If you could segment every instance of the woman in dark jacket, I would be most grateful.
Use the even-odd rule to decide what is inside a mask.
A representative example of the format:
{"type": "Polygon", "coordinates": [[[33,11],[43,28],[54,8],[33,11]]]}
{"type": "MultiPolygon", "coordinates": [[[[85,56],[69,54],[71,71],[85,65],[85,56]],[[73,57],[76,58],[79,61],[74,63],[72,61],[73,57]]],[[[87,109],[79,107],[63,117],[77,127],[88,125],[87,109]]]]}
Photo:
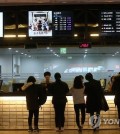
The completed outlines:
{"type": "Polygon", "coordinates": [[[94,129],[99,128],[99,122],[98,123],[97,125],[97,122],[94,122],[95,118],[94,120],[94,112],[96,112],[97,117],[97,121],[99,121],[100,120],[98,120],[100,116],[101,104],[102,89],[99,81],[98,81],[94,79],[93,80],[93,75],[91,73],[87,73],[85,77],[88,82],[85,83],[85,94],[87,95],[86,102],[86,112],[89,113],[90,113],[91,120],[91,124],[94,129]]]}
{"type": "Polygon", "coordinates": [[[112,87],[112,91],[115,95],[114,102],[117,107],[118,113],[119,126],[120,128],[120,75],[114,77],[114,81],[112,87]]]}
{"type": "Polygon", "coordinates": [[[34,129],[35,131],[39,131],[38,126],[39,109],[39,91],[41,87],[37,85],[35,85],[36,79],[32,76],[30,76],[27,80],[27,84],[26,84],[21,88],[24,92],[25,89],[26,95],[27,110],[29,111],[28,120],[29,129],[28,130],[29,132],[33,131],[32,124],[32,119],[34,114],[34,129]]]}
{"type": "Polygon", "coordinates": [[[48,89],[51,94],[52,94],[53,98],[52,97],[52,102],[54,106],[55,113],[55,117],[56,131],[60,131],[64,129],[64,124],[65,120],[64,113],[67,100],[66,95],[69,91],[68,85],[60,79],[61,77],[60,73],[55,73],[55,74],[54,76],[56,81],[52,83],[49,89],[48,89]]]}

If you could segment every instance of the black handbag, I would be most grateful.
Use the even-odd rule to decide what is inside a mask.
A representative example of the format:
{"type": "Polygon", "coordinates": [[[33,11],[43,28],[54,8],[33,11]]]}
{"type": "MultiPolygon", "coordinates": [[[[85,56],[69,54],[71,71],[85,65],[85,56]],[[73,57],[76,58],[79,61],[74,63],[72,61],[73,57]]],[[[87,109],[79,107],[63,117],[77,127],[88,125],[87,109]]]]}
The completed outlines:
{"type": "Polygon", "coordinates": [[[105,112],[109,110],[109,108],[108,104],[104,95],[102,95],[101,100],[101,110],[105,111],[105,112]]]}

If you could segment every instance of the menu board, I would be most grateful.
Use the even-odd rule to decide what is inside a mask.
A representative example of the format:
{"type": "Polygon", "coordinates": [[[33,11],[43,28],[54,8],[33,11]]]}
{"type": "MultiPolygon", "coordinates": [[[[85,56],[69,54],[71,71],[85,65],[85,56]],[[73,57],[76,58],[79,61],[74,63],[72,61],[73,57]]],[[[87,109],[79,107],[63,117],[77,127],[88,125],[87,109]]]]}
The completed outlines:
{"type": "Polygon", "coordinates": [[[108,11],[101,11],[100,22],[101,22],[100,25],[101,35],[107,35],[105,36],[114,35],[119,35],[120,33],[120,11],[118,10],[108,10],[110,11],[106,10],[108,11]]]}
{"type": "Polygon", "coordinates": [[[68,35],[72,34],[73,26],[73,13],[70,11],[53,11],[53,27],[54,35],[68,35]]]}
{"type": "Polygon", "coordinates": [[[73,12],[69,11],[29,11],[28,14],[28,36],[31,37],[45,37],[52,36],[52,37],[56,36],[60,36],[71,35],[73,30],[73,12]]]}
{"type": "Polygon", "coordinates": [[[0,37],[3,37],[3,12],[0,12],[0,37]]]}

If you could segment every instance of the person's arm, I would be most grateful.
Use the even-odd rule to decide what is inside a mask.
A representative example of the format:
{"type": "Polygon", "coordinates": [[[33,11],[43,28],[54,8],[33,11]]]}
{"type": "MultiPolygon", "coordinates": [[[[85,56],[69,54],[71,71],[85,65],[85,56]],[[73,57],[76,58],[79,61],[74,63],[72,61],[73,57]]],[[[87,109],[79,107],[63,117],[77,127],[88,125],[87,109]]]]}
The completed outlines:
{"type": "Polygon", "coordinates": [[[32,84],[34,83],[30,82],[25,84],[21,87],[22,91],[26,90],[29,86],[34,85],[32,84]]]}
{"type": "Polygon", "coordinates": [[[84,83],[84,89],[85,87],[84,91],[84,94],[87,95],[87,83],[84,83]]]}
{"type": "Polygon", "coordinates": [[[67,82],[66,84],[66,93],[70,92],[69,91],[69,88],[67,82]]]}

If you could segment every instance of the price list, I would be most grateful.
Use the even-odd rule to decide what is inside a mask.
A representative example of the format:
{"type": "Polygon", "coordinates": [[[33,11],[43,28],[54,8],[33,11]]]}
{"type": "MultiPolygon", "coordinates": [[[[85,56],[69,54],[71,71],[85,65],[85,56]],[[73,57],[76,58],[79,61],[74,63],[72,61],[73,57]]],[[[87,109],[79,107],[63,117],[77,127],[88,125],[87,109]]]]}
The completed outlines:
{"type": "Polygon", "coordinates": [[[70,34],[70,33],[72,30],[73,25],[72,22],[73,21],[72,12],[66,11],[62,11],[58,12],[53,12],[53,21],[54,29],[54,33],[61,34],[70,34]]]}
{"type": "Polygon", "coordinates": [[[110,11],[101,11],[101,22],[100,25],[101,23],[100,29],[101,27],[101,34],[104,35],[115,35],[119,33],[120,33],[120,11],[112,10],[110,11]]]}
{"type": "Polygon", "coordinates": [[[116,19],[116,33],[120,33],[120,11],[116,11],[115,15],[116,19]]]}

